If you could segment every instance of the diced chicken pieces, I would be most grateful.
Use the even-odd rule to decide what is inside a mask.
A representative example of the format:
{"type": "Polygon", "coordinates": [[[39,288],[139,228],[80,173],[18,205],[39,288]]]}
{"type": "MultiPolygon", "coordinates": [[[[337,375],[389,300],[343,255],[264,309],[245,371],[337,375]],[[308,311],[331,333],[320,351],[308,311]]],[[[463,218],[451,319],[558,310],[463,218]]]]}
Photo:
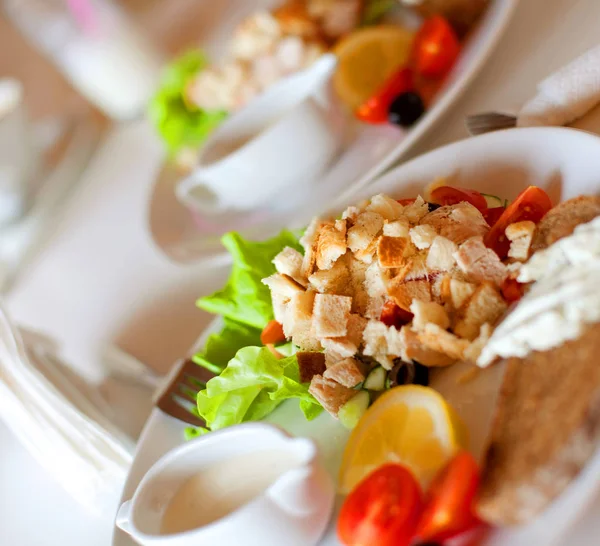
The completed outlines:
{"type": "Polygon", "coordinates": [[[366,269],[365,276],[364,286],[369,298],[367,308],[365,314],[368,318],[379,319],[384,304],[387,298],[386,280],[382,271],[376,262],[366,269]]]}
{"type": "Polygon", "coordinates": [[[455,359],[441,352],[432,349],[426,346],[420,341],[418,333],[408,325],[401,327],[400,334],[402,338],[402,342],[405,347],[404,353],[402,356],[403,360],[410,361],[416,361],[425,366],[432,367],[443,367],[448,366],[456,362],[455,359]]]}
{"type": "Polygon", "coordinates": [[[417,300],[414,300],[410,306],[410,310],[414,316],[412,323],[413,328],[418,331],[425,329],[426,325],[430,323],[436,324],[445,330],[449,328],[450,324],[450,320],[444,307],[434,302],[425,302],[417,300]]]}
{"type": "Polygon", "coordinates": [[[454,279],[450,279],[449,286],[450,301],[455,309],[460,309],[467,300],[472,296],[476,289],[476,285],[471,283],[454,279]]]}
{"type": "Polygon", "coordinates": [[[365,380],[366,366],[361,362],[353,358],[347,358],[338,362],[331,367],[327,368],[323,375],[324,378],[331,379],[348,388],[352,388],[365,380]]]}
{"type": "Polygon", "coordinates": [[[318,338],[331,338],[342,337],[346,335],[348,330],[348,322],[350,315],[352,301],[351,297],[326,294],[317,294],[315,297],[313,313],[313,323],[315,332],[318,338]]]}
{"type": "Polygon", "coordinates": [[[331,352],[338,355],[341,359],[354,356],[358,351],[358,345],[349,340],[347,336],[343,337],[331,338],[323,338],[321,341],[322,346],[327,352],[331,352]]]}
{"type": "Polygon", "coordinates": [[[464,359],[474,364],[476,364],[480,354],[492,335],[493,327],[488,323],[486,323],[481,326],[480,331],[478,336],[471,344],[464,354],[464,359]]]}
{"type": "Polygon", "coordinates": [[[325,409],[329,413],[336,418],[341,407],[358,393],[355,390],[345,387],[330,379],[325,378],[320,375],[316,375],[312,378],[309,391],[315,398],[325,409]]]}
{"type": "Polygon", "coordinates": [[[534,223],[530,221],[523,221],[510,224],[505,230],[505,234],[508,240],[511,242],[508,257],[521,261],[526,261],[529,256],[529,251],[535,230],[536,227],[534,223]]]}
{"type": "Polygon", "coordinates": [[[384,236],[379,237],[377,248],[377,253],[379,265],[384,268],[397,268],[402,267],[405,263],[404,252],[409,242],[406,238],[384,236]]]}
{"type": "Polygon", "coordinates": [[[506,267],[495,252],[484,245],[482,237],[473,237],[460,245],[459,249],[454,255],[459,268],[467,275],[469,279],[479,283],[486,281],[491,281],[500,286],[509,274],[506,267]]]}
{"type": "Polygon", "coordinates": [[[386,220],[390,222],[395,220],[402,216],[404,207],[395,200],[388,196],[383,194],[378,194],[372,198],[369,204],[366,208],[367,211],[374,212],[382,216],[386,220]]]}
{"type": "Polygon", "coordinates": [[[451,271],[454,267],[456,262],[454,258],[454,253],[458,250],[458,246],[450,240],[441,236],[436,236],[431,243],[427,257],[426,264],[429,269],[433,271],[451,271]]]}
{"type": "Polygon", "coordinates": [[[429,207],[427,202],[419,195],[414,202],[406,206],[403,210],[403,215],[413,224],[418,224],[422,218],[426,216],[429,212],[429,207]]]}
{"type": "Polygon", "coordinates": [[[360,23],[363,0],[308,0],[307,5],[309,14],[318,21],[323,32],[327,38],[335,40],[355,29],[360,23]]]}
{"type": "Polygon", "coordinates": [[[363,353],[376,359],[384,368],[389,369],[393,368],[393,359],[396,357],[404,357],[404,342],[399,330],[393,327],[389,327],[378,320],[370,320],[365,329],[363,335],[364,348],[363,353]]]}
{"type": "Polygon", "coordinates": [[[310,275],[308,279],[311,286],[321,293],[347,294],[351,287],[351,282],[350,273],[346,264],[343,259],[338,259],[334,264],[330,270],[320,270],[310,275]]]}
{"type": "Polygon", "coordinates": [[[281,35],[281,29],[277,19],[267,11],[260,11],[254,15],[245,19],[234,31],[230,47],[233,56],[240,59],[251,60],[270,51],[274,47],[281,35]]]}
{"type": "Polygon", "coordinates": [[[409,234],[410,224],[407,217],[403,216],[393,222],[389,222],[383,225],[383,235],[390,237],[398,237],[409,238],[409,234]]]}
{"type": "Polygon", "coordinates": [[[334,264],[340,257],[346,253],[346,220],[336,221],[335,225],[324,225],[320,231],[317,243],[317,250],[316,261],[317,267],[321,270],[328,270],[332,268],[334,264]]]}
{"type": "Polygon", "coordinates": [[[456,335],[441,328],[435,324],[430,323],[425,326],[424,331],[418,332],[419,340],[428,348],[442,353],[455,360],[463,360],[465,352],[469,346],[470,342],[457,336],[456,335]]]}
{"type": "Polygon", "coordinates": [[[311,381],[315,375],[321,375],[326,371],[325,356],[323,352],[297,352],[296,355],[298,361],[300,381],[302,383],[306,383],[311,381]]]}
{"type": "Polygon", "coordinates": [[[308,285],[308,282],[302,271],[302,267],[304,256],[294,248],[286,247],[272,260],[277,272],[288,276],[304,286],[308,285]]]}
{"type": "Polygon", "coordinates": [[[262,283],[270,287],[271,293],[291,299],[297,293],[304,291],[304,287],[289,276],[276,273],[262,280],[262,283]]]}
{"type": "Polygon", "coordinates": [[[410,237],[412,242],[419,250],[423,250],[429,248],[432,244],[437,235],[435,228],[430,225],[420,225],[416,226],[410,230],[410,237]]]}
{"type": "Polygon", "coordinates": [[[438,234],[448,239],[457,244],[461,244],[469,238],[477,236],[484,236],[489,230],[489,226],[479,211],[469,203],[463,202],[453,205],[443,206],[429,213],[421,219],[420,225],[431,225],[437,230],[438,234]]]}
{"type": "Polygon", "coordinates": [[[486,323],[494,325],[507,309],[507,304],[496,287],[491,282],[485,282],[476,288],[475,292],[461,310],[460,317],[454,328],[454,332],[458,335],[469,340],[474,340],[479,335],[481,326],[486,323]]]}
{"type": "Polygon", "coordinates": [[[363,212],[357,217],[353,226],[348,230],[347,237],[347,243],[349,248],[355,253],[368,248],[383,227],[384,221],[382,216],[373,212],[363,212]]]}

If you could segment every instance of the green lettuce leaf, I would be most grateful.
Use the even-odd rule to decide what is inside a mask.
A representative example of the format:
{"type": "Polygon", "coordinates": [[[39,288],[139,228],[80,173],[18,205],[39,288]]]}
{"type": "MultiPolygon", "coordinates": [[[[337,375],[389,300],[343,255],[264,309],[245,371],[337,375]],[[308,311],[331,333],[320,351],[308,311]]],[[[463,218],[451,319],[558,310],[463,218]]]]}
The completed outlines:
{"type": "Polygon", "coordinates": [[[307,419],[313,419],[319,414],[322,408],[308,391],[308,385],[300,383],[297,359],[295,355],[277,360],[266,347],[247,347],[239,350],[222,373],[208,382],[205,389],[199,393],[197,398],[198,412],[205,421],[209,429],[215,430],[248,421],[260,420],[270,414],[282,401],[293,398],[299,399],[301,407],[307,419]]]}
{"type": "Polygon", "coordinates": [[[361,24],[365,26],[373,25],[379,23],[384,16],[392,9],[398,5],[398,0],[367,0],[363,12],[361,24]]]}
{"type": "Polygon", "coordinates": [[[208,59],[202,51],[194,50],[183,55],[170,64],[164,72],[159,88],[149,105],[149,116],[156,127],[164,142],[171,157],[186,147],[198,148],[208,136],[228,115],[226,111],[207,111],[193,106],[185,102],[185,89],[190,80],[208,65],[208,59]]]}
{"type": "Polygon", "coordinates": [[[297,236],[289,231],[284,231],[275,237],[263,242],[253,242],[244,240],[238,233],[227,233],[222,240],[223,244],[231,254],[233,258],[233,265],[231,275],[225,287],[210,296],[200,298],[197,302],[197,306],[211,313],[217,314],[236,322],[262,330],[267,323],[274,318],[270,292],[269,288],[261,283],[262,279],[276,273],[272,260],[286,246],[301,250],[297,236]]]}

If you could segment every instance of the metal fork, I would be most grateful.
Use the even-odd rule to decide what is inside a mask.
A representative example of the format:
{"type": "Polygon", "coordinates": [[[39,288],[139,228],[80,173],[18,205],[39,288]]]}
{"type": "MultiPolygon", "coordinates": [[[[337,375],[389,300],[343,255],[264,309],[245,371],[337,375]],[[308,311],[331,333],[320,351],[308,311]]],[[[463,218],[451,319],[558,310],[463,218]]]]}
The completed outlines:
{"type": "Polygon", "coordinates": [[[477,114],[470,115],[465,118],[465,123],[467,130],[471,136],[474,136],[494,131],[512,128],[516,127],[517,121],[517,117],[513,115],[499,112],[485,112],[477,114]]]}
{"type": "Polygon", "coordinates": [[[206,384],[215,374],[198,365],[189,358],[176,366],[167,378],[168,382],[156,399],[155,405],[163,412],[177,419],[194,426],[202,427],[206,426],[205,422],[198,416],[196,408],[196,398],[199,391],[205,388],[206,384]]]}

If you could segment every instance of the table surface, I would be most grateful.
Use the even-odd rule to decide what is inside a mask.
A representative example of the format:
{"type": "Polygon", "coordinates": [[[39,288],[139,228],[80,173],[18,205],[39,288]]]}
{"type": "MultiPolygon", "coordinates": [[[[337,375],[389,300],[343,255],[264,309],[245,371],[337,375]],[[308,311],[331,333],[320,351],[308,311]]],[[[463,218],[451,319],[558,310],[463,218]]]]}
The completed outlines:
{"type": "MultiPolygon", "coordinates": [[[[99,356],[106,344],[115,344],[156,369],[163,370],[190,347],[208,319],[193,306],[197,295],[215,289],[215,272],[202,266],[179,266],[170,262],[154,247],[147,229],[146,206],[153,180],[162,160],[160,146],[147,124],[140,122],[115,129],[106,139],[56,227],[53,237],[18,281],[7,303],[17,322],[44,332],[63,342],[63,354],[83,374],[99,382],[104,375],[99,356]]],[[[463,123],[466,114],[493,109],[517,108],[534,93],[537,81],[598,42],[599,0],[522,0],[510,28],[478,78],[460,101],[411,153],[411,157],[466,136],[463,123]]],[[[112,520],[91,518],[52,481],[0,423],[0,544],[10,546],[108,546],[112,532],[112,520]]],[[[127,390],[107,389],[115,405],[123,404],[127,427],[133,432],[138,431],[149,408],[127,390]]],[[[594,516],[600,509],[600,502],[586,517],[579,536],[569,541],[569,545],[595,545],[594,516]]]]}

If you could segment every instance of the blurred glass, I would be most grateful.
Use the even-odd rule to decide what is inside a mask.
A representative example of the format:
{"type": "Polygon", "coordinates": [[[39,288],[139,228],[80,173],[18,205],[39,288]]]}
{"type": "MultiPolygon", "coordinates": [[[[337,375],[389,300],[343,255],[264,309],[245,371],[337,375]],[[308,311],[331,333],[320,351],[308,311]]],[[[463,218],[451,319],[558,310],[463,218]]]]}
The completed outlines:
{"type": "Polygon", "coordinates": [[[146,38],[121,9],[109,0],[3,0],[4,11],[12,22],[33,43],[50,58],[80,92],[107,115],[116,120],[128,120],[143,114],[147,102],[154,90],[160,74],[161,57],[146,38]]]}

